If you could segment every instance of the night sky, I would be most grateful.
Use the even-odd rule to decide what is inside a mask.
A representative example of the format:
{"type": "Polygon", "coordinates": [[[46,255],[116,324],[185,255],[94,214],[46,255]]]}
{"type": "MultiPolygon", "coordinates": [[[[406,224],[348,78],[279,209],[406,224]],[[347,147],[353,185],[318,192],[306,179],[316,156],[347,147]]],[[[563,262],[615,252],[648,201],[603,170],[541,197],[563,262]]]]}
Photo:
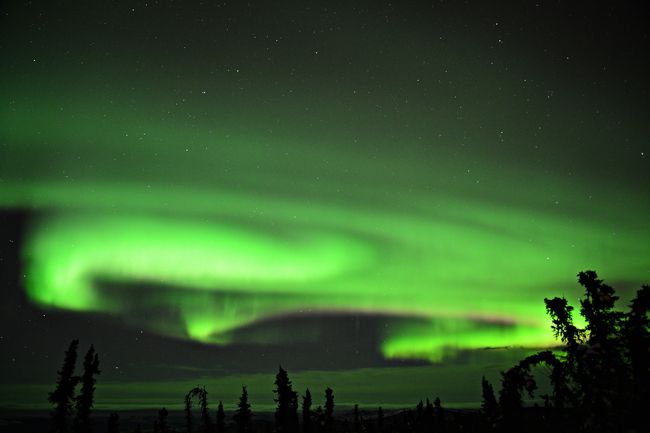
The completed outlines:
{"type": "Polygon", "coordinates": [[[282,363],[301,394],[308,385],[320,405],[325,386],[334,388],[337,405],[405,407],[427,396],[439,396],[448,407],[477,405],[482,374],[497,382],[500,371],[530,351],[555,344],[543,304],[544,297],[564,296],[575,305],[581,292],[575,278],[579,270],[594,269],[620,292],[624,302],[641,283],[650,283],[649,15],[633,2],[345,1],[241,2],[154,1],[110,2],[2,2],[0,27],[0,408],[44,408],[69,340],[79,337],[82,352],[93,342],[102,362],[96,401],[98,408],[181,407],[185,391],[199,383],[231,409],[243,384],[248,385],[254,410],[272,407],[273,374],[282,363]]]}

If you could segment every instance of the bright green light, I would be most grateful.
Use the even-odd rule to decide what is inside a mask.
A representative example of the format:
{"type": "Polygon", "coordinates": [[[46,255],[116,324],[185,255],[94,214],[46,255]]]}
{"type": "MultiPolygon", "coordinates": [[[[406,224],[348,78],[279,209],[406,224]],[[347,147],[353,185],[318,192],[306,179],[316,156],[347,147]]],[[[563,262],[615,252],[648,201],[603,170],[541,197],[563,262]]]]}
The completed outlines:
{"type": "MultiPolygon", "coordinates": [[[[386,330],[381,348],[387,357],[438,360],[451,350],[510,345],[536,346],[554,343],[541,299],[564,294],[575,301],[577,290],[572,275],[591,267],[612,281],[646,282],[650,252],[650,210],[643,190],[621,189],[610,179],[562,178],[528,167],[486,159],[477,167],[471,155],[457,156],[453,142],[432,133],[424,138],[429,147],[411,146],[404,151],[400,139],[365,130],[366,148],[346,146],[355,125],[341,115],[339,129],[318,136],[306,123],[291,123],[269,135],[264,128],[248,128],[260,113],[227,122],[214,113],[187,124],[179,114],[168,118],[164,102],[160,107],[140,94],[137,105],[147,116],[111,103],[113,95],[80,96],[61,110],[59,99],[34,94],[31,104],[0,107],[0,132],[2,140],[0,207],[39,211],[27,235],[25,250],[27,292],[33,301],[47,307],[129,316],[129,321],[160,334],[218,344],[233,343],[233,331],[262,319],[299,311],[375,312],[412,317],[431,325],[402,325],[386,330]],[[131,293],[144,287],[152,288],[144,301],[131,293]],[[595,205],[594,195],[617,206],[595,205]],[[172,312],[167,318],[152,313],[158,311],[172,312]]],[[[27,85],[16,83],[14,88],[34,92],[27,85]]]]}
{"type": "MultiPolygon", "coordinates": [[[[28,260],[27,287],[30,297],[40,305],[73,310],[88,310],[117,314],[128,313],[130,301],[97,286],[99,281],[105,284],[155,285],[159,291],[148,307],[154,310],[161,307],[179,311],[179,321],[155,322],[141,324],[162,334],[222,345],[232,342],[231,331],[260,319],[306,309],[314,311],[366,311],[431,318],[446,325],[402,326],[386,330],[382,350],[387,357],[441,360],[450,350],[511,345],[536,346],[553,343],[541,299],[552,294],[554,283],[587,260],[604,268],[630,270],[642,266],[642,244],[636,261],[628,259],[606,260],[600,251],[588,248],[599,228],[593,224],[571,226],[556,218],[541,215],[531,225],[524,210],[495,208],[478,202],[463,204],[447,198],[444,209],[429,213],[402,215],[391,208],[370,211],[353,207],[318,205],[303,206],[299,201],[277,204],[271,199],[257,200],[243,194],[215,200],[224,207],[206,207],[210,194],[153,195],[141,203],[137,213],[89,211],[103,206],[82,198],[75,205],[86,210],[78,213],[60,212],[33,224],[25,253],[28,260]],[[176,198],[213,214],[208,221],[191,216],[157,216],[158,204],[176,198]],[[266,209],[264,217],[230,222],[256,204],[266,209]],[[542,255],[540,244],[553,258],[552,262],[542,255]],[[573,238],[570,246],[561,241],[564,235],[573,238]],[[490,326],[499,321],[509,322],[507,326],[490,326]],[[479,318],[486,326],[475,324],[479,318]],[[439,216],[456,214],[456,218],[439,216]]],[[[96,185],[92,189],[105,191],[100,197],[123,196],[127,202],[134,187],[123,185],[96,185]]],[[[633,244],[622,233],[612,245],[623,248],[633,244]]],[[[65,197],[66,189],[52,184],[50,197],[65,197]]]]}

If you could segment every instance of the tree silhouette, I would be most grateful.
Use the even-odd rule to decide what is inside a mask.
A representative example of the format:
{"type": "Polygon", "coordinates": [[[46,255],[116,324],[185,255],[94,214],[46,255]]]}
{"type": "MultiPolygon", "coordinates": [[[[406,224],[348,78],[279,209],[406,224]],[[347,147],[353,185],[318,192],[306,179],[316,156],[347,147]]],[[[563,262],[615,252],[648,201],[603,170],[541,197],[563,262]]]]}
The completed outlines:
{"type": "Polygon", "coordinates": [[[216,417],[216,433],[225,433],[225,415],[222,401],[220,401],[217,408],[216,417]]]}
{"type": "Polygon", "coordinates": [[[482,378],[482,399],[481,408],[482,414],[487,423],[489,429],[494,428],[497,420],[498,412],[497,414],[498,409],[497,402],[495,396],[493,387],[485,377],[484,375],[482,378]]]}
{"type": "Polygon", "coordinates": [[[413,426],[413,430],[417,433],[422,433],[429,432],[433,429],[434,419],[434,408],[429,399],[430,398],[426,398],[426,403],[420,400],[416,406],[415,411],[415,419],[409,419],[409,421],[413,426]]]}
{"type": "Polygon", "coordinates": [[[573,309],[564,298],[545,299],[547,310],[552,319],[554,334],[565,343],[563,360],[552,361],[553,355],[546,356],[555,365],[552,380],[554,388],[554,406],[557,412],[567,403],[575,408],[583,428],[594,431],[611,431],[621,427],[627,407],[626,388],[631,386],[625,374],[630,370],[626,358],[626,348],[632,345],[621,332],[634,314],[628,315],[614,309],[617,298],[613,288],[603,283],[593,270],[578,273],[578,281],[585,289],[584,297],[580,301],[580,314],[585,318],[586,326],[583,330],[574,326],[571,315],[573,309]]]}
{"type": "Polygon", "coordinates": [[[249,433],[251,430],[251,419],[252,417],[251,406],[248,401],[248,394],[245,386],[242,386],[242,393],[238,405],[238,409],[237,409],[233,418],[236,424],[238,433],[249,433]]]}
{"type": "Polygon", "coordinates": [[[158,411],[158,418],[154,425],[154,430],[159,432],[160,433],[168,433],[169,431],[168,423],[167,419],[168,417],[168,411],[163,407],[162,409],[158,411]]]}
{"type": "Polygon", "coordinates": [[[98,356],[92,344],[85,356],[83,365],[84,371],[81,380],[81,389],[80,394],[76,397],[75,402],[76,415],[73,424],[73,430],[77,433],[90,433],[92,429],[90,419],[90,415],[94,402],[94,395],[96,379],[95,376],[100,374],[98,356]]]}
{"type": "MultiPolygon", "coordinates": [[[[550,397],[545,396],[546,405],[547,409],[554,409],[547,414],[548,421],[556,422],[557,415],[565,408],[568,392],[565,365],[551,351],[543,351],[527,357],[502,375],[502,388],[499,401],[503,416],[502,423],[505,430],[517,431],[522,421],[523,396],[524,392],[532,398],[537,385],[530,368],[544,363],[551,368],[550,379],[554,394],[550,397]]],[[[495,415],[487,417],[488,422],[493,422],[495,415]]]]}
{"type": "Polygon", "coordinates": [[[611,412],[619,412],[623,407],[615,407],[620,400],[620,395],[625,391],[620,388],[624,381],[620,381],[619,376],[624,366],[621,354],[624,349],[622,340],[616,336],[623,313],[614,310],[614,305],[618,297],[614,295],[614,289],[598,279],[596,274],[593,270],[579,273],[579,282],[585,289],[585,297],[580,301],[581,307],[581,315],[585,318],[587,325],[585,329],[588,336],[587,343],[587,349],[584,353],[585,361],[582,366],[583,370],[592,376],[591,380],[582,382],[583,393],[582,404],[587,410],[587,424],[596,428],[605,428],[609,431],[613,431],[617,426],[611,424],[611,412]]]}
{"type": "Polygon", "coordinates": [[[320,404],[316,409],[314,415],[315,418],[317,422],[318,428],[315,430],[319,432],[324,429],[325,423],[325,418],[322,406],[320,404]]]}
{"type": "Polygon", "coordinates": [[[298,429],[298,418],[297,411],[298,407],[297,398],[297,393],[292,389],[292,385],[287,372],[280,365],[275,381],[276,388],[274,390],[275,396],[274,401],[278,404],[275,413],[276,432],[281,433],[297,433],[298,429]]]}
{"type": "Polygon", "coordinates": [[[193,403],[192,398],[196,391],[198,391],[198,387],[192,389],[185,395],[184,402],[184,409],[186,424],[186,433],[192,433],[192,407],[193,403]]]}
{"type": "Polygon", "coordinates": [[[311,427],[311,415],[312,397],[309,389],[307,387],[302,403],[302,413],[303,429],[303,433],[310,433],[311,427]]]}
{"type": "Polygon", "coordinates": [[[650,404],[650,323],[649,315],[650,307],[650,286],[644,284],[630,304],[630,310],[623,331],[627,343],[627,357],[629,361],[632,382],[630,411],[632,412],[631,421],[631,426],[640,432],[647,424],[645,412],[650,404]]]}
{"type": "Polygon", "coordinates": [[[631,430],[641,431],[647,426],[642,414],[648,404],[648,389],[650,342],[648,311],[650,306],[650,288],[644,285],[637,293],[627,313],[617,310],[614,305],[618,299],[613,288],[605,284],[593,270],[578,273],[578,282],[586,289],[580,303],[580,314],[584,317],[586,325],[584,329],[574,326],[572,315],[573,309],[564,298],[544,299],[547,311],[551,319],[553,332],[563,343],[563,355],[557,356],[549,351],[544,351],[526,358],[502,375],[502,387],[500,398],[504,428],[515,429],[521,416],[523,391],[532,397],[537,385],[531,373],[531,367],[543,363],[551,368],[550,380],[553,390],[552,397],[545,396],[547,411],[554,416],[548,417],[555,430],[559,424],[565,430],[579,430],[593,432],[605,432],[631,430]],[[567,423],[567,407],[571,411],[572,428],[567,423]]]}
{"type": "Polygon", "coordinates": [[[361,421],[359,413],[359,409],[358,404],[354,404],[354,432],[357,433],[361,433],[362,428],[361,427],[361,421]]]}
{"type": "Polygon", "coordinates": [[[113,412],[109,416],[108,420],[107,433],[119,433],[119,416],[118,414],[113,412]]]}
{"type": "Polygon", "coordinates": [[[422,400],[421,399],[417,405],[416,404],[415,426],[415,431],[418,433],[423,433],[424,431],[424,404],[422,400]]]}
{"type": "Polygon", "coordinates": [[[445,419],[445,411],[441,404],[441,401],[439,397],[436,397],[434,401],[434,411],[436,423],[436,430],[440,432],[444,432],[446,424],[445,419]]]}
{"type": "Polygon", "coordinates": [[[184,400],[185,404],[184,409],[186,421],[186,427],[187,433],[191,433],[193,424],[192,417],[192,411],[194,398],[198,396],[202,424],[204,433],[210,433],[212,429],[212,425],[209,413],[207,391],[204,387],[198,387],[198,386],[191,389],[186,395],[184,400]]]}
{"type": "Polygon", "coordinates": [[[435,414],[435,410],[433,405],[427,397],[424,412],[424,431],[429,432],[433,430],[435,414]]]}
{"type": "Polygon", "coordinates": [[[203,425],[204,429],[204,433],[211,433],[212,428],[212,424],[209,413],[208,404],[208,400],[207,396],[208,394],[205,388],[206,387],[202,387],[199,396],[199,401],[201,414],[201,418],[203,425]]]}
{"type": "Polygon", "coordinates": [[[58,373],[56,388],[48,397],[48,401],[55,406],[52,415],[50,432],[54,433],[66,433],[68,430],[68,417],[72,414],[74,395],[74,390],[80,378],[73,376],[77,357],[78,339],[73,339],[65,353],[63,365],[61,369],[58,373]]]}
{"type": "Polygon", "coordinates": [[[503,427],[505,431],[516,431],[521,424],[522,418],[521,410],[523,406],[523,397],[522,395],[524,388],[531,397],[536,387],[535,382],[531,375],[523,368],[519,364],[502,373],[502,388],[500,392],[499,401],[503,417],[503,427]]]}
{"type": "Polygon", "coordinates": [[[325,406],[324,419],[324,427],[327,432],[331,432],[333,428],[333,419],[334,401],[334,397],[333,390],[328,387],[325,392],[325,399],[326,397],[324,408],[325,406]]]}

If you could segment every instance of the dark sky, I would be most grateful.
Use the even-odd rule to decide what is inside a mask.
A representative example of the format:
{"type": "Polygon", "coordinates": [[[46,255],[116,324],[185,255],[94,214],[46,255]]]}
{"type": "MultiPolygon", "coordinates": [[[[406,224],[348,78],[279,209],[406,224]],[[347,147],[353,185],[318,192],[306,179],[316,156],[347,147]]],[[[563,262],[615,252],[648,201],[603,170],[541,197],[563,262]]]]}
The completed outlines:
{"type": "Polygon", "coordinates": [[[473,405],[478,400],[481,374],[498,381],[498,372],[528,351],[554,344],[541,300],[562,294],[575,304],[580,293],[574,279],[579,270],[594,269],[625,296],[650,277],[650,196],[648,92],[648,13],[636,2],[370,2],[198,2],[194,1],[102,2],[43,1],[0,5],[0,244],[0,407],[42,408],[69,340],[79,337],[82,350],[94,343],[104,369],[98,387],[98,408],[180,406],[184,392],[200,382],[231,406],[244,382],[258,408],[270,407],[273,373],[282,363],[299,389],[334,387],[339,403],[404,406],[437,394],[451,406],[473,405]]]}

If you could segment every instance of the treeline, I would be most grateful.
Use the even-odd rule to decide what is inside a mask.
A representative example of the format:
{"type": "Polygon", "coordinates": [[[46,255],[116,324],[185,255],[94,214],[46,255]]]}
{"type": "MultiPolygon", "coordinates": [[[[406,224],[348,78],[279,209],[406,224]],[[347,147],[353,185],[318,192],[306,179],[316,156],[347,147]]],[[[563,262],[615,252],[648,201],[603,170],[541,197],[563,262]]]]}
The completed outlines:
{"type": "Polygon", "coordinates": [[[54,407],[51,423],[51,433],[65,433],[69,431],[76,433],[91,433],[92,427],[90,420],[90,416],[94,401],[94,396],[96,376],[100,374],[98,356],[92,344],[85,355],[83,366],[83,372],[81,376],[74,375],[79,341],[74,339],[65,353],[63,366],[59,372],[55,390],[48,395],[48,400],[54,407]],[[77,385],[81,385],[79,392],[76,392],[77,385]]]}
{"type": "MultiPolygon", "coordinates": [[[[195,387],[185,395],[185,433],[386,433],[519,432],[619,432],[640,433],[646,431],[649,424],[646,411],[650,402],[650,286],[645,285],[638,291],[626,312],[614,308],[618,299],[613,288],[603,283],[592,270],[578,273],[578,281],[586,290],[580,302],[580,312],[587,326],[580,328],[573,323],[573,309],[564,298],[544,299],[553,331],[563,344],[557,351],[543,351],[524,359],[502,374],[500,392],[497,400],[493,386],[483,377],[481,382],[482,402],[479,411],[448,411],[443,408],[440,399],[420,401],[415,407],[385,417],[381,406],[364,417],[356,404],[350,418],[336,419],[334,415],[334,391],[330,388],[324,389],[324,404],[313,409],[312,393],[307,388],[299,403],[299,399],[286,370],[280,366],[275,379],[274,400],[277,405],[273,423],[255,423],[247,389],[243,385],[236,411],[228,420],[220,400],[213,418],[209,408],[208,393],[205,387],[195,387]],[[551,394],[538,396],[535,368],[541,365],[548,367],[551,394]],[[525,396],[536,402],[533,406],[524,404],[525,396]],[[198,417],[193,413],[198,403],[198,417]]],[[[97,354],[91,345],[84,359],[82,376],[74,376],[78,340],[73,340],[65,354],[64,364],[59,372],[56,389],[48,397],[54,407],[51,424],[51,433],[92,433],[90,419],[96,375],[100,374],[97,354]]],[[[175,433],[168,421],[168,411],[162,407],[152,427],[154,433],[175,433]]],[[[120,433],[118,414],[112,413],[108,420],[108,433],[120,433]]],[[[139,425],[134,433],[143,432],[139,425]]]]}
{"type": "Polygon", "coordinates": [[[583,328],[576,327],[573,320],[573,308],[564,297],[544,300],[554,334],[563,344],[558,351],[543,351],[526,358],[502,374],[502,386],[497,404],[492,386],[483,378],[483,413],[488,431],[518,432],[531,423],[531,411],[524,408],[523,397],[534,398],[537,387],[533,368],[543,364],[550,370],[549,377],[552,393],[542,396],[544,409],[538,412],[536,430],[552,432],[647,432],[650,424],[647,414],[650,401],[650,323],[648,314],[650,307],[650,286],[646,285],[639,289],[625,312],[616,308],[615,290],[600,279],[593,270],[578,273],[578,281],[585,291],[580,303],[580,313],[587,325],[583,328]]]}

